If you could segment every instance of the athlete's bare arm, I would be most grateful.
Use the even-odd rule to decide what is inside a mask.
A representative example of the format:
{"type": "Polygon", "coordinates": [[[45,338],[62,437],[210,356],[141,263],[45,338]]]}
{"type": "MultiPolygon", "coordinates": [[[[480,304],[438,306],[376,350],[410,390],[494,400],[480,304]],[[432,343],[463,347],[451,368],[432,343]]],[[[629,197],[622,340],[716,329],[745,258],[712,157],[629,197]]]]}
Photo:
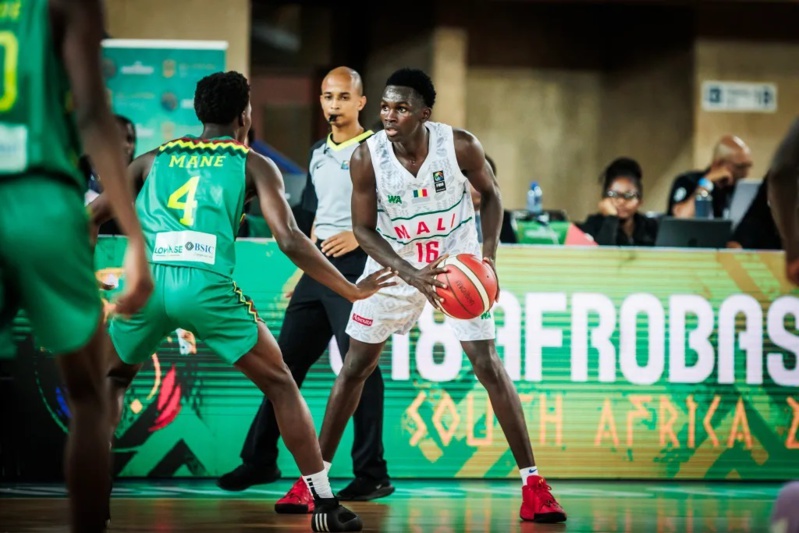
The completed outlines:
{"type": "Polygon", "coordinates": [[[145,304],[152,290],[153,285],[146,259],[142,231],[133,206],[132,192],[124,182],[125,166],[120,135],[106,99],[106,92],[100,66],[100,47],[104,25],[100,0],[51,0],[51,11],[56,42],[69,79],[76,113],[76,121],[87,153],[100,174],[111,205],[122,230],[128,235],[129,243],[125,261],[126,288],[117,305],[118,313],[125,314],[135,312],[145,304]]]}
{"type": "Polygon", "coordinates": [[[262,212],[281,250],[301,269],[314,279],[333,290],[350,301],[355,301],[370,296],[383,287],[396,284],[387,280],[394,276],[387,268],[365,279],[357,285],[350,283],[322,254],[297,226],[296,221],[285,198],[283,181],[279,169],[272,161],[250,150],[247,161],[247,169],[248,181],[254,185],[259,199],[262,212]]]}
{"type": "Polygon", "coordinates": [[[444,268],[437,268],[438,264],[445,259],[445,254],[422,269],[418,269],[400,257],[389,244],[377,231],[377,208],[376,181],[368,145],[362,143],[353,153],[350,163],[350,172],[353,183],[352,204],[352,215],[353,231],[360,246],[366,253],[381,265],[397,272],[401,279],[420,290],[436,308],[440,308],[440,299],[435,292],[435,286],[446,287],[434,277],[438,274],[446,272],[444,268]]]}
{"type": "Polygon", "coordinates": [[[782,240],[786,256],[786,271],[788,279],[795,284],[799,285],[799,134],[799,118],[793,124],[777,150],[767,177],[768,181],[768,197],[771,210],[782,240]]]}
{"type": "Polygon", "coordinates": [[[490,166],[485,158],[485,152],[479,140],[469,132],[458,129],[453,130],[456,157],[460,168],[470,182],[481,195],[481,203],[480,208],[483,242],[483,256],[493,262],[495,260],[503,216],[503,210],[500,192],[496,179],[490,166]]]}
{"type": "MultiPolygon", "coordinates": [[[[148,175],[157,154],[157,150],[153,150],[138,157],[131,162],[126,171],[126,180],[131,191],[140,190],[143,183],[148,175]]],[[[97,227],[114,217],[108,196],[104,191],[90,204],[90,214],[91,222],[97,227]]]]}

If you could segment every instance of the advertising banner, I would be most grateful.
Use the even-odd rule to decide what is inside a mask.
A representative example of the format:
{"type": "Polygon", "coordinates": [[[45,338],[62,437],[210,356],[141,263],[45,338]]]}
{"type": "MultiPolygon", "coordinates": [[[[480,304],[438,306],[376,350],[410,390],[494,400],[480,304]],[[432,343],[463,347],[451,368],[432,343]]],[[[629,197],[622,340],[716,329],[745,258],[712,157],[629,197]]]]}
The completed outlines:
{"type": "Polygon", "coordinates": [[[137,139],[136,156],[151,150],[165,142],[186,134],[199,135],[203,129],[195,114],[193,102],[196,83],[205,76],[225,69],[227,42],[213,41],[177,41],[109,39],[103,42],[102,48],[104,73],[113,111],[130,118],[137,128],[137,139]]]}
{"type": "MultiPolygon", "coordinates": [[[[493,312],[497,325],[497,350],[519,393],[538,464],[553,478],[799,479],[799,332],[799,293],[784,279],[782,253],[502,246],[497,261],[502,294],[493,312]]],[[[439,314],[428,306],[409,335],[392,337],[380,359],[385,384],[384,450],[392,477],[440,478],[461,477],[493,478],[518,477],[518,471],[485,390],[475,378],[467,357],[439,314]]],[[[125,398],[125,413],[115,442],[117,468],[123,476],[217,476],[238,464],[241,446],[263,395],[245,378],[186,331],[178,330],[152,355],[125,398]]],[[[289,292],[300,274],[272,241],[239,241],[235,279],[275,335],[279,332],[289,292]]],[[[51,356],[35,350],[19,320],[20,365],[32,374],[29,396],[45,406],[39,426],[66,428],[69,416],[51,356]]],[[[319,430],[330,388],[342,362],[334,345],[309,374],[302,389],[319,430]]],[[[111,281],[120,276],[125,240],[101,239],[96,253],[98,278],[111,281]]],[[[351,476],[351,425],[334,461],[332,476],[351,476]]],[[[297,474],[291,455],[281,448],[280,467],[285,475],[297,474]]]]}

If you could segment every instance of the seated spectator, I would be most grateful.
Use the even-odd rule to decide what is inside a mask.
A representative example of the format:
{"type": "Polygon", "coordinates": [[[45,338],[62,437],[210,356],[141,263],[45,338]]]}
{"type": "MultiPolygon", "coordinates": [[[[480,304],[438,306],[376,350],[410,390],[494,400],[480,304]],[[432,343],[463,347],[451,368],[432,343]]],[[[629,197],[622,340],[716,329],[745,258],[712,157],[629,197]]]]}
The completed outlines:
{"type": "Polygon", "coordinates": [[[603,188],[602,200],[598,203],[599,213],[591,215],[581,224],[577,224],[578,228],[587,234],[591,235],[597,244],[613,246],[654,246],[657,234],[658,225],[656,220],[639,214],[643,196],[642,171],[637,161],[629,158],[619,158],[610,163],[600,177],[603,188]]]}
{"type": "Polygon", "coordinates": [[[703,178],[707,178],[713,185],[712,194],[714,218],[729,218],[729,208],[737,182],[747,177],[752,165],[751,153],[749,147],[738,137],[728,135],[721,138],[714,148],[712,161],[709,167],[703,170],[687,172],[678,176],[674,181],[670,193],[667,214],[679,218],[695,218],[695,195],[697,191],[699,181],[703,178]]]}

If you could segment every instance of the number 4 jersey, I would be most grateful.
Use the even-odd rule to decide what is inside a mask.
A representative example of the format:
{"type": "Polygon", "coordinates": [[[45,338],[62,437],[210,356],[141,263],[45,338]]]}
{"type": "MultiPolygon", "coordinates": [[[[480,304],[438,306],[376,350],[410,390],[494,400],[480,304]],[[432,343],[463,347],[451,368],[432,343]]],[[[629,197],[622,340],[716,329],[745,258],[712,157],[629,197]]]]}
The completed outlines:
{"type": "Polygon", "coordinates": [[[67,181],[85,189],[86,181],[77,168],[78,159],[82,152],[72,112],[69,81],[53,40],[48,0],[0,0],[0,180],[15,178],[23,174],[43,174],[67,181]]]}
{"type": "Polygon", "coordinates": [[[203,139],[187,136],[161,145],[156,151],[156,156],[136,203],[151,263],[199,268],[231,277],[235,264],[234,240],[241,220],[246,190],[246,165],[249,148],[229,137],[203,139]]]}

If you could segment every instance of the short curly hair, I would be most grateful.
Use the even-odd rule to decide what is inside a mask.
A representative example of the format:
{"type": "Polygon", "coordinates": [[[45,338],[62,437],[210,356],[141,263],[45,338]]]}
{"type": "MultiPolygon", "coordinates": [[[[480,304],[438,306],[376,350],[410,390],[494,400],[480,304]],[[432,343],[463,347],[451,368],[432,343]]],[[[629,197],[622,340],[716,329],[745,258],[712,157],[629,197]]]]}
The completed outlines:
{"type": "Polygon", "coordinates": [[[436,94],[431,78],[426,73],[419,69],[403,68],[394,72],[387,80],[386,86],[398,86],[411,88],[419,94],[427,107],[432,108],[435,102],[436,94]]]}
{"type": "Polygon", "coordinates": [[[202,78],[197,84],[194,99],[194,106],[197,117],[204,124],[229,124],[244,112],[250,100],[250,88],[248,80],[240,73],[233,71],[227,72],[218,72],[202,78]]]}

